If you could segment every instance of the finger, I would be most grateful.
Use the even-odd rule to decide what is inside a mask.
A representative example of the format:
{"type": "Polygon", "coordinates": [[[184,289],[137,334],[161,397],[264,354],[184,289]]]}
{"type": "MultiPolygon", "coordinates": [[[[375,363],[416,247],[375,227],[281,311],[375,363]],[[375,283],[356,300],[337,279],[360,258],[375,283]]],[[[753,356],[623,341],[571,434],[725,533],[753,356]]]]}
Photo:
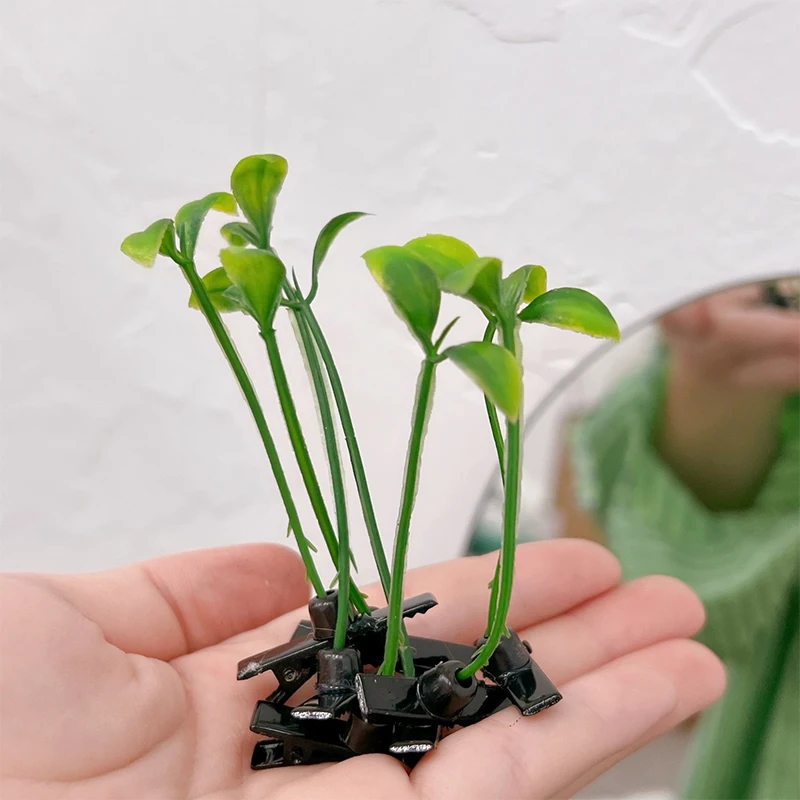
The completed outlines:
{"type": "Polygon", "coordinates": [[[701,627],[705,617],[702,605],[694,593],[683,583],[667,576],[647,576],[622,585],[558,617],[530,629],[520,631],[520,635],[530,642],[537,661],[558,687],[630,653],[666,640],[694,635],[701,627]]]}
{"type": "Polygon", "coordinates": [[[736,370],[733,377],[735,384],[744,388],[759,388],[791,392],[800,388],[800,355],[790,355],[788,356],[777,356],[750,360],[736,370]]]}
{"type": "Polygon", "coordinates": [[[266,623],[305,602],[309,595],[300,558],[282,545],[254,544],[205,550],[169,556],[120,568],[82,576],[43,576],[39,578],[101,628],[107,641],[125,651],[166,660],[215,644],[236,634],[266,623]]]}
{"type": "Polygon", "coordinates": [[[410,778],[422,796],[433,796],[442,800],[493,797],[560,797],[562,790],[601,764],[642,744],[655,726],[672,727],[719,698],[725,682],[720,661],[702,645],[685,640],[673,640],[633,653],[564,686],[564,701],[545,714],[532,718],[521,717],[515,709],[507,709],[442,741],[438,748],[413,771],[410,778]]]}
{"type": "Polygon", "coordinates": [[[752,283],[747,285],[733,288],[715,293],[707,297],[710,306],[718,308],[741,308],[752,307],[763,303],[763,283],[752,283]]]}
{"type": "MultiPolygon", "coordinates": [[[[616,559],[606,548],[591,542],[567,539],[525,544],[516,548],[514,583],[507,623],[515,631],[543,622],[612,589],[620,580],[620,568],[616,559]]],[[[439,606],[427,614],[410,619],[407,628],[412,634],[438,637],[466,643],[473,643],[485,630],[490,596],[489,583],[494,577],[497,561],[497,552],[482,556],[459,560],[446,565],[434,565],[413,571],[408,575],[406,597],[432,590],[439,601],[439,606]]]]}
{"type": "MultiPolygon", "coordinates": [[[[582,775],[558,794],[564,797],[571,797],[598,777],[606,772],[633,753],[684,722],[692,718],[695,714],[689,714],[676,720],[672,714],[658,723],[648,731],[643,739],[603,760],[582,775]]],[[[695,701],[701,711],[721,696],[724,691],[726,678],[721,665],[718,666],[722,674],[716,678],[719,684],[716,691],[716,698],[702,706],[695,697],[695,701]]],[[[703,686],[694,687],[690,685],[690,689],[695,688],[700,692],[704,690],[703,686]]]]}
{"type": "Polygon", "coordinates": [[[782,309],[761,308],[744,310],[727,310],[714,315],[714,336],[727,343],[736,346],[743,353],[754,354],[759,353],[788,356],[800,358],[800,316],[797,312],[782,309]]]}
{"type": "MultiPolygon", "coordinates": [[[[558,615],[616,586],[621,575],[618,562],[606,548],[588,541],[563,539],[523,544],[517,548],[514,586],[508,620],[509,628],[523,629],[558,615]]],[[[482,556],[463,558],[414,570],[405,577],[404,597],[431,591],[439,601],[437,607],[408,621],[408,631],[415,635],[436,637],[472,644],[484,632],[488,611],[489,594],[488,584],[494,574],[498,554],[489,554],[482,556]]],[[[265,628],[248,632],[224,644],[240,651],[253,647],[255,651],[281,642],[307,614],[302,608],[295,613],[265,628]]],[[[385,602],[380,587],[373,585],[366,588],[370,603],[377,605],[385,602]]]]}
{"type": "Polygon", "coordinates": [[[621,585],[614,590],[540,625],[519,632],[520,637],[529,641],[536,661],[557,685],[561,685],[630,653],[666,640],[694,636],[703,625],[705,614],[702,604],[692,590],[682,582],[668,576],[646,576],[621,585]]]}

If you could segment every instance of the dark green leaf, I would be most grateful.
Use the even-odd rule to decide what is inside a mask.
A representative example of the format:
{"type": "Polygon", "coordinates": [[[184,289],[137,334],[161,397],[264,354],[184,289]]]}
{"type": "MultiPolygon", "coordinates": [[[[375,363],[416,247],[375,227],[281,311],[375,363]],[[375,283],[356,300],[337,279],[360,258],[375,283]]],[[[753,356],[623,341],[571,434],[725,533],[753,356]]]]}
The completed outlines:
{"type": "MultiPolygon", "coordinates": [[[[222,250],[220,254],[223,269],[233,285],[238,289],[241,294],[243,308],[256,320],[262,330],[270,326],[280,298],[281,285],[285,276],[285,268],[282,262],[271,252],[253,248],[230,247],[222,250]]],[[[231,296],[227,289],[227,297],[231,296]]]]}
{"type": "Polygon", "coordinates": [[[191,261],[194,257],[197,240],[202,224],[208,212],[213,209],[229,214],[236,214],[236,203],[234,197],[226,192],[215,192],[195,201],[186,204],[179,209],[175,217],[175,224],[181,251],[191,261]]]}
{"type": "Polygon", "coordinates": [[[249,243],[257,246],[258,242],[258,235],[254,228],[248,223],[244,222],[231,222],[225,224],[221,227],[220,232],[229,245],[236,246],[245,246],[249,243]]]}
{"type": "Polygon", "coordinates": [[[231,176],[231,190],[243,214],[257,232],[259,239],[256,244],[262,247],[268,246],[276,200],[282,186],[288,167],[286,160],[282,156],[268,154],[248,156],[241,160],[235,167],[231,176]]]}
{"type": "Polygon", "coordinates": [[[477,253],[467,244],[456,238],[441,234],[429,234],[409,241],[404,247],[429,266],[436,274],[440,280],[449,274],[460,269],[477,258],[477,253]]]}
{"type": "Polygon", "coordinates": [[[619,330],[617,324],[609,310],[599,299],[589,292],[576,288],[557,288],[541,294],[519,312],[519,319],[524,322],[535,322],[568,329],[600,338],[619,340],[619,330]]]}
{"type": "Polygon", "coordinates": [[[419,340],[426,352],[432,349],[432,335],[437,321],[441,299],[441,294],[436,276],[432,270],[403,247],[393,246],[386,246],[369,250],[363,257],[372,275],[388,296],[398,314],[408,326],[414,336],[419,340]]]}
{"type": "Polygon", "coordinates": [[[157,256],[161,253],[177,261],[178,255],[175,247],[174,226],[172,219],[160,219],[153,223],[144,230],[130,235],[124,239],[121,245],[121,251],[136,262],[148,268],[152,267],[157,256]]]}
{"type": "Polygon", "coordinates": [[[471,342],[450,347],[442,354],[452,361],[461,369],[480,387],[491,403],[501,410],[511,422],[519,417],[522,394],[522,375],[521,368],[512,354],[501,346],[486,342],[471,342]]]}
{"type": "Polygon", "coordinates": [[[472,261],[464,267],[446,276],[442,281],[442,289],[447,292],[471,299],[484,310],[492,314],[497,313],[500,305],[500,279],[502,267],[500,260],[489,257],[483,257],[472,261]]]}
{"type": "Polygon", "coordinates": [[[546,290],[546,271],[542,266],[526,265],[519,268],[502,280],[501,293],[501,302],[504,309],[515,312],[521,302],[529,303],[546,290]]]}
{"type": "Polygon", "coordinates": [[[329,249],[335,238],[342,229],[352,222],[366,215],[366,212],[346,212],[331,219],[323,228],[318,235],[313,252],[312,265],[312,285],[309,300],[313,299],[317,289],[319,270],[329,249]]]}
{"type": "MultiPolygon", "coordinates": [[[[221,313],[235,312],[243,310],[240,291],[233,284],[223,268],[219,267],[206,274],[202,279],[206,292],[214,307],[221,313]]],[[[200,305],[194,292],[192,292],[189,301],[189,308],[199,309],[200,305]]]]}

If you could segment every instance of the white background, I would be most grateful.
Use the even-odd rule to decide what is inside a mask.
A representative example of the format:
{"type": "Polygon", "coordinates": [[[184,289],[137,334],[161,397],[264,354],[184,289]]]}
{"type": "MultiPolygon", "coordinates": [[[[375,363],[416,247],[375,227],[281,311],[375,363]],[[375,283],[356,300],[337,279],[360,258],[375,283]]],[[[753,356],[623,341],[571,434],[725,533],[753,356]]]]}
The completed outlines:
{"type": "MultiPolygon", "coordinates": [[[[2,561],[10,569],[87,570],[177,550],[248,540],[284,539],[285,520],[246,408],[200,316],[186,309],[187,292],[176,269],[162,262],[151,273],[126,260],[117,249],[124,235],[210,191],[226,188],[231,167],[245,153],[278,152],[289,158],[290,172],[276,218],[275,243],[304,277],[316,232],[332,215],[357,208],[377,214],[342,233],[325,266],[318,306],[349,392],[385,540],[391,541],[419,353],[358,259],[365,249],[435,230],[465,237],[482,253],[504,257],[508,270],[522,263],[544,263],[554,285],[579,284],[600,294],[624,325],[716,283],[797,269],[800,248],[800,2],[585,0],[236,1],[4,0],[0,22],[2,79],[0,150],[2,324],[2,561]]],[[[412,532],[413,564],[457,554],[494,456],[477,392],[447,365],[441,369],[412,532]]],[[[593,342],[530,326],[525,331],[528,409],[593,342]]],[[[265,359],[250,327],[244,319],[230,322],[278,428],[265,359]]],[[[311,439],[315,420],[291,337],[284,336],[292,378],[311,439]]],[[[221,242],[209,226],[201,241],[200,262],[213,269],[221,242]]],[[[356,525],[356,551],[363,576],[372,576],[363,528],[356,525]]],[[[478,320],[465,318],[455,330],[464,339],[479,332],[478,320]]]]}

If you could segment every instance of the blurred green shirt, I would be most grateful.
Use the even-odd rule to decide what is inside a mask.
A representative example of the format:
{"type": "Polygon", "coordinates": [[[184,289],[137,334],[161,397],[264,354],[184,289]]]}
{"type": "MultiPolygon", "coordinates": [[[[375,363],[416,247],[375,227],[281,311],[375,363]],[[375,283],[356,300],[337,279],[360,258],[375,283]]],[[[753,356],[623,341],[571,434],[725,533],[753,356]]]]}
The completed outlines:
{"type": "Polygon", "coordinates": [[[706,607],[707,621],[698,638],[718,654],[728,669],[728,686],[724,697],[704,715],[692,745],[690,769],[682,795],[699,800],[750,798],[797,800],[800,796],[800,624],[798,613],[800,562],[800,398],[793,396],[785,404],[780,451],[754,504],[743,512],[710,512],[671,472],[651,444],[663,401],[664,360],[659,358],[648,368],[623,380],[598,406],[574,425],[569,437],[577,502],[595,518],[622,565],[625,580],[649,574],[668,574],[683,580],[697,592],[706,607]]]}

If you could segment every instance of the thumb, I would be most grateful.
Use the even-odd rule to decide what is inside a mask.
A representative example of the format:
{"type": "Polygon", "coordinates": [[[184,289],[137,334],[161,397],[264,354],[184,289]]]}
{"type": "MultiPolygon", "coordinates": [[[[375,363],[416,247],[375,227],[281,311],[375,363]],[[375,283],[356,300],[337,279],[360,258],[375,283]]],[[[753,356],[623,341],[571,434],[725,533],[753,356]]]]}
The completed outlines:
{"type": "Polygon", "coordinates": [[[302,563],[297,555],[286,547],[270,544],[248,544],[173,555],[120,568],[87,575],[43,576],[39,578],[101,628],[108,642],[127,652],[167,660],[210,646],[267,622],[307,602],[308,592],[302,563]]]}

